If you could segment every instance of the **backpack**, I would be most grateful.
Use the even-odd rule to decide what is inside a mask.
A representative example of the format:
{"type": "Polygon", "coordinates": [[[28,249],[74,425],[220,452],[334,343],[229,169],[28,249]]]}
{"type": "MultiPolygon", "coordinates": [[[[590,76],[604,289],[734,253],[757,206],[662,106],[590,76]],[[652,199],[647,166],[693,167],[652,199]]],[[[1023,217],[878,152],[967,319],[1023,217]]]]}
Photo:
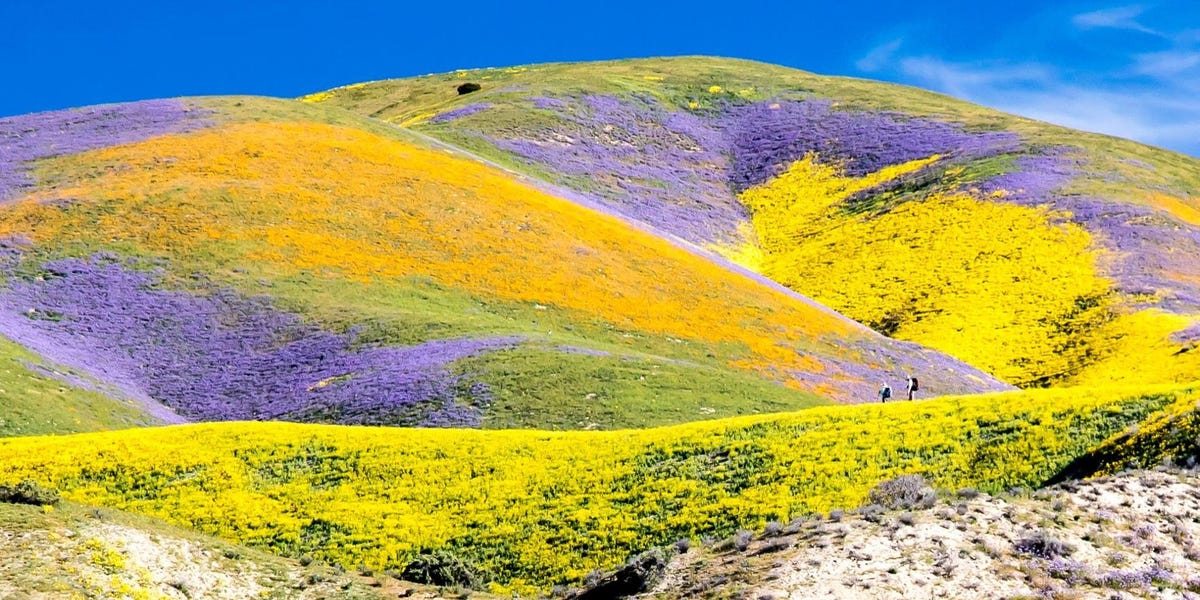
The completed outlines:
{"type": "Polygon", "coordinates": [[[919,383],[917,378],[913,376],[912,381],[912,388],[910,388],[914,391],[918,391],[919,389],[919,383]]]}

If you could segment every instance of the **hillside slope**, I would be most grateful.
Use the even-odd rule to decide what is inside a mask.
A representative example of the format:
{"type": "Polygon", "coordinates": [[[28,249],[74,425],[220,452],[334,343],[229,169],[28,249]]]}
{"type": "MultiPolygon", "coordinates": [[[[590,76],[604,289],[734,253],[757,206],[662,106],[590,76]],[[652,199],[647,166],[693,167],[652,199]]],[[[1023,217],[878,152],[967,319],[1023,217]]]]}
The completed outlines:
{"type": "Polygon", "coordinates": [[[480,431],[376,428],[270,423],[218,423],[63,436],[0,439],[0,482],[30,479],[58,488],[71,500],[156,516],[206,533],[291,556],[307,554],[332,563],[401,570],[421,554],[447,552],[471,563],[496,592],[545,590],[555,584],[576,584],[593,569],[610,569],[636,553],[686,537],[720,536],[813,512],[861,506],[871,486],[900,474],[921,473],[941,488],[975,487],[993,493],[1016,487],[1038,487],[1060,475],[1078,457],[1159,411],[1194,412],[1199,392],[1193,387],[1150,390],[1040,390],[879,405],[821,407],[786,415],[747,417],[655,429],[603,432],[480,431]]]}
{"type": "Polygon", "coordinates": [[[529,174],[585,193],[610,211],[713,249],[888,335],[937,348],[1016,385],[1052,385],[1190,381],[1200,378],[1196,324],[1200,317],[1200,176],[1200,161],[1140,144],[1029,121],[921,90],[883,83],[818,75],[749,61],[690,57],[484,69],[351,85],[302,98],[319,105],[336,105],[421,132],[529,174]],[[455,87],[464,82],[479,83],[483,89],[460,97],[455,87]]]}
{"type": "Polygon", "coordinates": [[[164,405],[188,421],[259,420],[446,426],[600,428],[657,425],[713,417],[797,409],[830,400],[870,401],[881,380],[900,381],[906,372],[939,373],[935,393],[967,393],[1006,388],[977,370],[915,345],[892,341],[791,292],[741,273],[705,255],[513,179],[508,173],[425,144],[392,127],[336,109],[262,98],[212,98],[123,105],[0,120],[6,146],[8,205],[0,209],[5,286],[0,292],[0,333],[53,361],[119,390],[125,401],[164,405]]]}

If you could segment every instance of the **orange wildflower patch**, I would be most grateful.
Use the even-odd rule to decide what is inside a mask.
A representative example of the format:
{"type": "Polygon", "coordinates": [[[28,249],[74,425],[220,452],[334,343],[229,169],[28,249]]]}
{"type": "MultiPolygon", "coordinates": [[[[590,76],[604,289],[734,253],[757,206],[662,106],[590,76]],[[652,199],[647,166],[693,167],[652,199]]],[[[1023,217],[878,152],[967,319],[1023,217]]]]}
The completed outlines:
{"type": "Polygon", "coordinates": [[[856,326],[619,221],[515,182],[501,171],[447,154],[355,130],[314,123],[248,123],[100,150],[69,159],[82,174],[38,193],[0,218],[0,230],[33,236],[38,244],[84,239],[103,247],[132,247],[170,258],[210,253],[219,245],[228,264],[211,265],[229,269],[255,260],[273,263],[283,272],[308,272],[366,282],[421,276],[483,296],[545,304],[551,298],[561,307],[626,329],[746,347],[748,366],[756,369],[813,368],[813,361],[798,354],[813,349],[815,337],[858,333],[856,326]],[[56,198],[83,198],[92,202],[66,210],[35,201],[56,198]]]}

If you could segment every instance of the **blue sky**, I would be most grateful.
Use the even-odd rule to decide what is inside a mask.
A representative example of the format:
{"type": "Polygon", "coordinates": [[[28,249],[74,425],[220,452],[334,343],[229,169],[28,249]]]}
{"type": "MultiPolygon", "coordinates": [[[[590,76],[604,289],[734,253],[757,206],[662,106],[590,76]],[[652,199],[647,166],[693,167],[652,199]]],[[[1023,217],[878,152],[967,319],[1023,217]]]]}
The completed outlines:
{"type": "Polygon", "coordinates": [[[1005,110],[1074,127],[1118,135],[1200,156],[1200,0],[1164,0],[1141,3],[1008,1],[980,3],[940,0],[829,2],[666,2],[616,0],[611,2],[389,2],[242,1],[176,2],[0,0],[0,83],[0,116],[89,104],[167,96],[241,93],[294,96],[352,82],[485,66],[662,55],[705,54],[751,58],[828,74],[868,77],[926,87],[1005,110]]]}

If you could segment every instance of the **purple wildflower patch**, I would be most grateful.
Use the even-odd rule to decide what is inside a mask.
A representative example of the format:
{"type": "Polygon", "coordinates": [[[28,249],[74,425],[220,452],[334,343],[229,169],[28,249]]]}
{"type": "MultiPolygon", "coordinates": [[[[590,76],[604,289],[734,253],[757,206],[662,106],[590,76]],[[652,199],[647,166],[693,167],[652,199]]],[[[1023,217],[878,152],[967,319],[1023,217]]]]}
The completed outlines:
{"type": "Polygon", "coordinates": [[[562,128],[548,131],[524,132],[517,138],[492,138],[497,146],[572,180],[587,181],[589,190],[597,194],[611,211],[697,243],[736,243],[742,241],[737,227],[748,219],[745,210],[725,184],[728,159],[723,153],[723,138],[707,121],[695,115],[670,111],[651,98],[639,97],[624,99],[608,96],[586,96],[578,106],[559,99],[535,98],[534,106],[553,111],[565,122],[562,128]]]}
{"type": "Polygon", "coordinates": [[[1008,132],[967,132],[957,125],[941,121],[898,114],[836,110],[829,100],[763,102],[728,108],[720,119],[720,128],[727,133],[733,158],[733,166],[729,179],[735,189],[742,190],[764,182],[782,173],[794,162],[811,153],[816,153],[820,161],[840,163],[849,175],[862,176],[885,167],[940,154],[963,159],[980,158],[1018,150],[1021,142],[1016,134],[1008,132]]]}
{"type": "Polygon", "coordinates": [[[1171,336],[1171,341],[1183,345],[1195,345],[1200,344],[1200,323],[1177,332],[1171,336]]]}
{"type": "Polygon", "coordinates": [[[574,354],[597,357],[608,357],[613,356],[611,352],[596,349],[565,345],[561,345],[554,347],[557,351],[568,354],[574,354]]]}
{"type": "Polygon", "coordinates": [[[1067,148],[1044,149],[1041,153],[1022,156],[1015,160],[1014,170],[981,182],[978,187],[982,193],[989,194],[1000,191],[1008,201],[1027,205],[1051,202],[1054,193],[1069,183],[1078,173],[1080,165],[1079,159],[1070,156],[1071,149],[1067,148]]]}
{"type": "Polygon", "coordinates": [[[1070,212],[1074,221],[1099,234],[1100,243],[1113,253],[1113,259],[1107,270],[1117,281],[1120,290],[1126,294],[1151,296],[1156,305],[1166,310],[1192,314],[1200,309],[1200,290],[1188,281],[1200,280],[1200,263],[1194,259],[1200,255],[1200,228],[1176,222],[1167,215],[1149,208],[1118,203],[1111,200],[1083,197],[1065,197],[1055,200],[1055,207],[1070,212]]]}
{"type": "Polygon", "coordinates": [[[108,146],[136,142],[160,135],[190,131],[207,126],[208,111],[189,107],[181,100],[151,100],[140,102],[37,113],[0,119],[0,201],[10,200],[18,196],[34,184],[27,173],[28,162],[43,158],[92,150],[108,146]]]}
{"type": "Polygon", "coordinates": [[[532,99],[533,107],[540,109],[561,109],[567,106],[566,102],[560,99],[547,97],[536,97],[532,99]]]}
{"type": "Polygon", "coordinates": [[[488,401],[487,388],[450,373],[449,366],[457,360],[520,343],[516,337],[438,340],[410,347],[355,347],[353,335],[330,334],[300,320],[297,316],[275,310],[266,299],[248,299],[225,290],[202,296],[156,288],[158,276],[132,269],[130,264],[100,256],[87,260],[68,259],[46,263],[43,276],[32,280],[11,280],[9,288],[0,292],[0,332],[55,362],[116,385],[132,397],[156,399],[186,419],[206,421],[237,420],[279,420],[357,424],[386,424],[440,426],[478,426],[480,406],[488,401]]]}
{"type": "Polygon", "coordinates": [[[461,107],[441,113],[429,119],[430,123],[442,123],[447,122],[479,113],[492,107],[492,103],[477,103],[461,107]]]}
{"type": "Polygon", "coordinates": [[[836,343],[844,348],[842,358],[822,358],[823,371],[819,373],[793,372],[788,374],[797,380],[810,382],[813,386],[835,389],[850,402],[878,402],[877,392],[882,379],[898,388],[909,375],[915,375],[921,380],[921,398],[936,396],[974,394],[1015,389],[978,369],[951,357],[915,343],[883,338],[884,339],[847,343],[843,340],[836,343]]]}

